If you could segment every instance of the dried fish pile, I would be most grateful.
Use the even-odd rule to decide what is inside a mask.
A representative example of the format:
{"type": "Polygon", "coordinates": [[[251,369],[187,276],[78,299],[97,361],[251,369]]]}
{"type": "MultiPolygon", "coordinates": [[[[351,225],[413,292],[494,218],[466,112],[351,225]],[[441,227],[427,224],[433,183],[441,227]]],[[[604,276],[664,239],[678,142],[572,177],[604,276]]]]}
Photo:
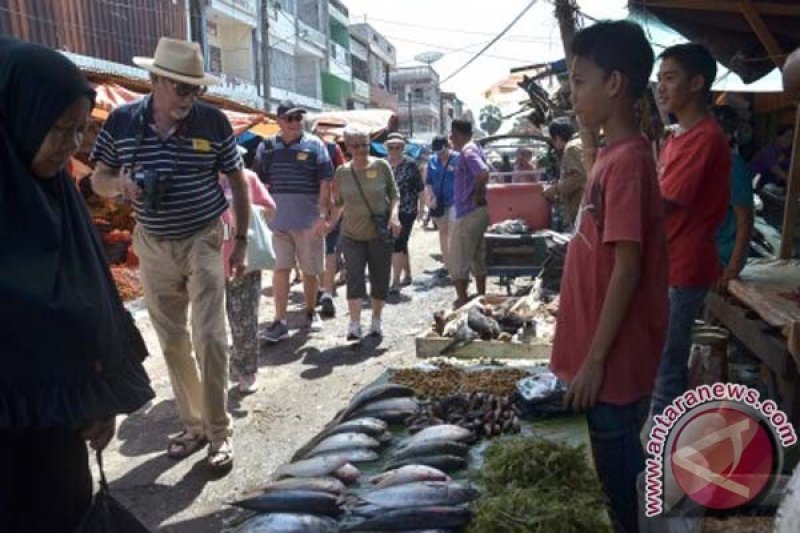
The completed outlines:
{"type": "Polygon", "coordinates": [[[440,400],[435,400],[423,406],[419,413],[406,419],[406,424],[410,432],[414,433],[431,426],[443,424],[452,424],[472,431],[476,436],[489,438],[504,434],[520,432],[521,426],[519,418],[520,412],[508,396],[501,396],[483,392],[474,392],[470,394],[462,393],[452,395],[440,400]]]}
{"type": "Polygon", "coordinates": [[[458,393],[486,392],[498,396],[509,396],[514,394],[517,382],[528,375],[526,370],[515,368],[508,368],[477,370],[466,370],[462,368],[450,365],[443,364],[432,370],[410,369],[401,369],[392,374],[391,381],[412,388],[419,398],[434,399],[443,398],[458,393]]]}

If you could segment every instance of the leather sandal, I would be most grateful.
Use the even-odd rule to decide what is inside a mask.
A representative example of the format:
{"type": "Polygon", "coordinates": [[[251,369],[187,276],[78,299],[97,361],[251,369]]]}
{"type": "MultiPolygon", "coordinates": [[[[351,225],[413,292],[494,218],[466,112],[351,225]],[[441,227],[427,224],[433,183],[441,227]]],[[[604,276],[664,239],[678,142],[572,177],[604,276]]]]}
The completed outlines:
{"type": "Polygon", "coordinates": [[[184,429],[179,435],[170,439],[167,451],[168,458],[177,459],[182,459],[187,457],[199,450],[207,444],[207,440],[204,436],[194,434],[184,429]]]}
{"type": "Polygon", "coordinates": [[[233,462],[234,454],[232,445],[229,439],[226,439],[212,444],[209,447],[207,459],[207,463],[212,469],[219,470],[224,470],[230,468],[233,462]]]}

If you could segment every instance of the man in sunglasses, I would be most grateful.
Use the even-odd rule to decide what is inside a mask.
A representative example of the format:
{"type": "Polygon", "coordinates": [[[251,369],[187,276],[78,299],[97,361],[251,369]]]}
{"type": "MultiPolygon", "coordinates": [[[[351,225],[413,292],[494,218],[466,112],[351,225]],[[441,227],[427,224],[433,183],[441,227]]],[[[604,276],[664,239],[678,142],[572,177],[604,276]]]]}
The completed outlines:
{"type": "Polygon", "coordinates": [[[133,243],[140,265],[145,301],[167,363],[183,429],[169,444],[167,454],[176,460],[187,456],[209,444],[207,464],[214,469],[228,469],[232,465],[231,422],[227,412],[228,361],[224,303],[225,282],[221,246],[224,236],[220,216],[229,207],[217,176],[220,171],[226,174],[232,190],[235,221],[235,244],[229,260],[234,277],[244,273],[249,212],[249,195],[233,131],[227,117],[218,109],[196,99],[217,79],[204,73],[200,46],[194,43],[162,37],[153,58],[135,57],[133,62],[150,72],[152,92],[140,101],[115,108],[100,131],[91,158],[96,165],[92,181],[95,191],[106,197],[119,197],[134,204],[137,221],[133,243]],[[186,317],[191,302],[191,339],[186,317]],[[196,361],[191,357],[194,346],[196,361]]]}
{"type": "Polygon", "coordinates": [[[276,260],[273,276],[273,296],[275,303],[275,318],[264,334],[263,339],[274,344],[289,337],[287,314],[291,270],[297,263],[302,271],[305,307],[305,327],[315,332],[320,329],[319,318],[315,310],[320,276],[323,272],[325,249],[324,237],[331,230],[329,222],[331,194],[330,190],[333,168],[328,150],[319,138],[304,131],[303,117],[307,110],[290,101],[284,101],[277,107],[277,122],[280,128],[279,135],[264,140],[258,147],[254,167],[262,182],[266,184],[276,203],[276,215],[270,223],[276,260]]]}

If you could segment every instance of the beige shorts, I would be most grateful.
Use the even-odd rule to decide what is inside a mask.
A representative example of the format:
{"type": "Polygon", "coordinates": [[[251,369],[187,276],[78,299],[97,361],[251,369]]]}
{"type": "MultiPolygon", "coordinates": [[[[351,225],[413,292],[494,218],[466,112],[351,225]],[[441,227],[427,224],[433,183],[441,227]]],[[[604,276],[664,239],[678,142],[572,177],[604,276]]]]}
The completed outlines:
{"type": "Polygon", "coordinates": [[[449,235],[449,265],[450,275],[453,280],[468,280],[471,272],[473,276],[485,276],[487,272],[486,261],[486,250],[484,234],[488,226],[488,213],[486,207],[480,207],[463,217],[451,220],[449,235]]]}
{"type": "Polygon", "coordinates": [[[273,231],[273,246],[276,258],[275,270],[288,270],[294,268],[296,262],[305,275],[319,275],[323,273],[324,259],[324,238],[316,235],[311,228],[303,230],[281,230],[273,231]]]}
{"type": "Polygon", "coordinates": [[[446,231],[452,226],[454,209],[455,208],[451,207],[446,209],[444,214],[440,217],[436,217],[434,218],[437,228],[446,231]]]}

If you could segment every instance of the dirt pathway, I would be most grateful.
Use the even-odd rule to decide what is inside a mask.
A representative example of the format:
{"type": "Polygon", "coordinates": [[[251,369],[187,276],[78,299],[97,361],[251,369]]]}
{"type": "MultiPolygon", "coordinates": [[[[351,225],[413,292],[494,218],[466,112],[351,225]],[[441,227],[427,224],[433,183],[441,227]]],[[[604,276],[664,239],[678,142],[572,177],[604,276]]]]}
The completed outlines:
{"type": "MultiPolygon", "coordinates": [[[[120,423],[117,437],[106,454],[106,468],[113,493],[153,530],[173,532],[218,532],[228,514],[224,504],[264,483],[277,466],[287,461],[294,451],[321,428],[343,406],[356,390],[377,378],[386,368],[407,366],[415,363],[414,336],[429,323],[433,311],[447,306],[455,298],[452,287],[444,285],[434,272],[442,265],[438,261],[438,238],[435,232],[416,228],[411,241],[414,285],[403,289],[400,297],[390,297],[384,316],[384,337],[382,341],[365,340],[360,346],[347,345],[344,338],[347,319],[344,287],[340,287],[336,301],[338,317],[324,322],[322,332],[309,334],[297,329],[300,319],[301,285],[294,285],[289,323],[292,337],[278,346],[262,346],[258,378],[260,387],[257,393],[242,399],[234,391],[230,395],[230,409],[234,418],[236,459],[233,471],[223,478],[213,478],[203,463],[204,453],[199,453],[181,462],[175,462],[166,457],[167,436],[180,430],[166,368],[146,313],[139,313],[137,319],[153,355],[145,363],[158,397],[149,405],[120,423]]],[[[262,326],[272,319],[272,299],[263,297],[260,318],[262,326]]],[[[361,319],[368,327],[370,314],[367,310],[361,319]]]]}

